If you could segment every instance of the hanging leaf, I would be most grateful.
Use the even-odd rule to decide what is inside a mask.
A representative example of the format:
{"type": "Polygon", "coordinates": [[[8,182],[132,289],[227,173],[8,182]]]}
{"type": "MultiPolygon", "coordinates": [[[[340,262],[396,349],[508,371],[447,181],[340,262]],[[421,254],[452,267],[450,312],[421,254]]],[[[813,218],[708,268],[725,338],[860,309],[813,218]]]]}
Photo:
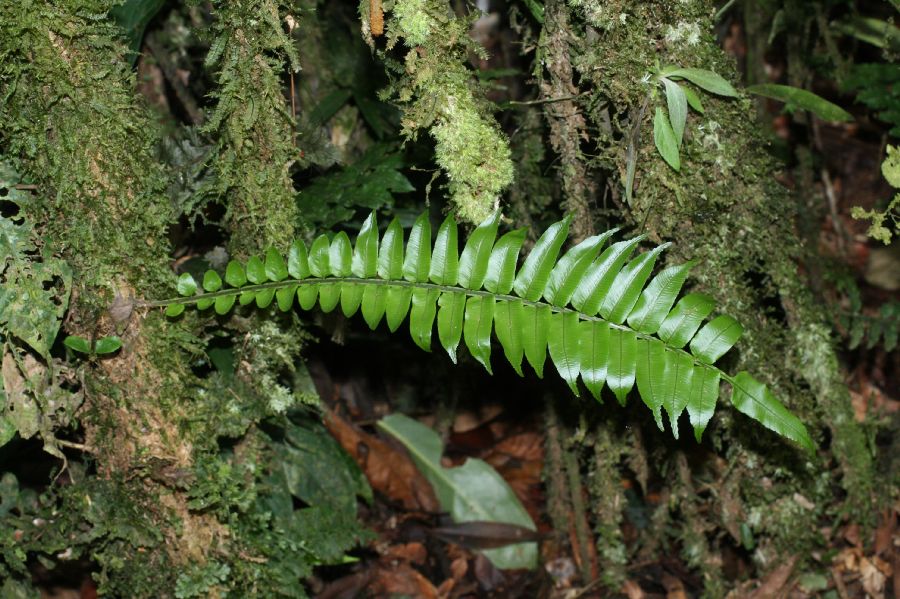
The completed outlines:
{"type": "Polygon", "coordinates": [[[677,139],[668,118],[661,108],[657,107],[655,112],[654,121],[654,141],[657,149],[665,161],[676,171],[680,171],[680,160],[677,139]]]}
{"type": "Polygon", "coordinates": [[[746,88],[748,92],[786,103],[785,109],[789,112],[799,109],[810,111],[822,120],[837,122],[853,122],[853,116],[840,107],[809,91],[787,85],[771,84],[758,84],[746,88]]]}

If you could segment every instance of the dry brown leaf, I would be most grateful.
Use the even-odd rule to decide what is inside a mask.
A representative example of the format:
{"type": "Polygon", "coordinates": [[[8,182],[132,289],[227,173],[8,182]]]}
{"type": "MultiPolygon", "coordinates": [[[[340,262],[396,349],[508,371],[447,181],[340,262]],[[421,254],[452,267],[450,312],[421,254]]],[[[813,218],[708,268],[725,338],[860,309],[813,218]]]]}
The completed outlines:
{"type": "Polygon", "coordinates": [[[625,593],[628,599],[645,599],[645,594],[644,592],[636,581],[629,579],[624,582],[622,589],[622,592],[625,593]]]}
{"type": "Polygon", "coordinates": [[[762,582],[748,597],[748,599],[771,599],[782,596],[789,589],[785,588],[790,578],[797,560],[797,556],[791,556],[780,566],[769,573],[762,582]]]}
{"type": "Polygon", "coordinates": [[[382,561],[371,584],[367,589],[368,595],[376,597],[405,596],[417,599],[438,599],[438,590],[430,581],[406,562],[393,563],[382,561]]]}
{"type": "Polygon", "coordinates": [[[391,545],[383,553],[384,557],[396,560],[405,561],[420,565],[424,563],[427,557],[427,553],[426,549],[422,543],[414,542],[403,544],[391,545]]]}

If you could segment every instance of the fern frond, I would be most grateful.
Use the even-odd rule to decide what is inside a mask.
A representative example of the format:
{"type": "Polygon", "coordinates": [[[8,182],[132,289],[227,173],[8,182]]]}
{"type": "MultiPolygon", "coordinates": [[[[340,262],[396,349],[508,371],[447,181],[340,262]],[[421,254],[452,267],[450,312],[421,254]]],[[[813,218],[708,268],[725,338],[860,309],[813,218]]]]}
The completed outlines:
{"type": "Polygon", "coordinates": [[[603,247],[616,230],[591,237],[559,255],[568,233],[569,218],[548,227],[518,269],[518,256],[525,239],[525,230],[510,231],[497,239],[499,216],[497,212],[474,230],[459,254],[457,224],[450,216],[440,225],[433,246],[430,223],[425,213],[416,220],[405,245],[399,220],[393,219],[380,240],[374,212],[365,222],[353,247],[346,233],[319,237],[309,246],[295,240],[285,257],[273,248],[243,264],[233,261],[227,265],[224,280],[215,271],[207,271],[200,288],[190,275],[182,274],[176,285],[180,298],[147,304],[167,307],[166,314],[178,317],[189,303],[224,315],[237,303],[265,308],[275,301],[280,310],[289,311],[295,302],[305,311],[317,306],[327,313],[339,307],[348,318],[359,312],[372,330],[384,319],[392,333],[407,319],[414,343],[430,352],[435,320],[440,344],[455,363],[459,342],[464,342],[472,356],[491,372],[492,331],[512,367],[522,376],[524,359],[541,378],[547,355],[576,396],[580,391],[579,379],[598,402],[605,384],[623,405],[634,385],[662,431],[664,410],[677,439],[679,417],[686,409],[698,441],[712,416],[723,380],[732,385],[731,405],[765,426],[811,450],[814,446],[802,422],[787,410],[764,385],[744,371],[732,377],[714,365],[738,340],[743,329],[735,319],[721,314],[704,323],[714,310],[714,299],[694,292],[677,299],[693,262],[666,268],[651,278],[656,260],[668,243],[632,257],[642,236],[603,247]]]}

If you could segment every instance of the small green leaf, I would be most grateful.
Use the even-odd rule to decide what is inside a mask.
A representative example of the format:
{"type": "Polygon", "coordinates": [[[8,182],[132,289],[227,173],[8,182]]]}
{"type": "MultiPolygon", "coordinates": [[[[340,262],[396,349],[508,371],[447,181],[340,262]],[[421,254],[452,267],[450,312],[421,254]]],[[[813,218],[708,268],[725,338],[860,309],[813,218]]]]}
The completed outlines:
{"type": "Polygon", "coordinates": [[[344,231],[340,231],[334,237],[331,242],[329,249],[329,257],[330,275],[336,277],[349,277],[352,273],[352,257],[353,251],[348,236],[344,231]]]}
{"type": "Polygon", "coordinates": [[[676,69],[666,70],[660,74],[664,77],[678,79],[686,79],[706,91],[717,95],[729,97],[737,97],[738,93],[730,83],[718,74],[710,70],[693,68],[674,68],[676,69]]]}
{"type": "Polygon", "coordinates": [[[402,270],[404,261],[403,256],[403,231],[398,219],[394,218],[386,230],[381,242],[381,246],[379,251],[377,272],[379,277],[386,280],[398,280],[402,278],[402,270]]]}
{"type": "Polygon", "coordinates": [[[269,280],[275,282],[280,281],[288,277],[288,269],[283,257],[275,248],[271,247],[266,250],[265,264],[264,265],[266,276],[269,280]]]}
{"type": "Polygon", "coordinates": [[[714,300],[710,297],[702,294],[692,293],[682,298],[664,320],[657,333],[660,339],[669,346],[675,348],[681,348],[690,341],[704,319],[711,313],[715,306],[714,300]]]}
{"type": "Polygon", "coordinates": [[[172,318],[176,317],[183,313],[185,309],[185,304],[171,304],[167,306],[165,313],[166,316],[172,318]]]}
{"type": "Polygon", "coordinates": [[[685,95],[688,105],[700,114],[704,114],[705,110],[703,106],[699,96],[694,89],[687,87],[682,87],[681,89],[685,95]]]}
{"type": "Polygon", "coordinates": [[[431,338],[436,312],[436,304],[440,291],[433,289],[424,289],[418,288],[413,290],[412,297],[412,304],[410,312],[410,333],[415,343],[425,351],[431,351],[431,338]]]}
{"type": "Polygon", "coordinates": [[[514,281],[513,288],[518,296],[528,300],[535,301],[543,295],[560,250],[567,237],[571,216],[551,225],[541,236],[519,270],[514,281]]]}
{"type": "Polygon", "coordinates": [[[670,311],[685,281],[689,271],[695,263],[692,261],[684,264],[672,266],[661,271],[646,287],[628,317],[628,324],[637,331],[654,335],[670,311]]]}
{"type": "Polygon", "coordinates": [[[719,394],[720,373],[716,368],[710,368],[696,367],[694,373],[692,381],[692,387],[689,397],[687,408],[691,424],[694,428],[695,440],[699,443],[706,426],[714,413],[719,394]]]}
{"type": "Polygon", "coordinates": [[[543,367],[546,360],[546,353],[548,341],[548,333],[551,312],[549,306],[543,305],[537,306],[523,305],[522,312],[522,326],[521,330],[522,340],[525,356],[539,378],[543,378],[543,367]]]}
{"type": "Polygon", "coordinates": [[[267,308],[273,301],[276,289],[271,288],[262,289],[257,292],[255,298],[256,304],[258,308],[263,309],[267,308]]]}
{"type": "Polygon", "coordinates": [[[508,294],[512,288],[515,276],[517,259],[521,248],[524,243],[527,231],[524,227],[504,234],[496,243],[490,253],[484,284],[485,289],[494,293],[508,294]]]}
{"type": "Polygon", "coordinates": [[[386,287],[379,285],[377,286],[367,285],[363,291],[361,309],[363,317],[365,321],[371,330],[375,330],[384,315],[386,304],[386,287]]]}
{"type": "Polygon", "coordinates": [[[293,304],[293,299],[298,286],[293,285],[279,288],[276,291],[276,302],[280,311],[285,312],[289,311],[293,304]]]}
{"type": "Polygon", "coordinates": [[[660,107],[657,107],[654,118],[654,142],[660,154],[669,165],[676,171],[680,171],[680,160],[677,139],[668,118],[660,107]]]}
{"type": "Polygon", "coordinates": [[[603,317],[616,324],[622,324],[636,303],[643,287],[650,275],[659,254],[671,244],[666,243],[636,257],[623,268],[616,277],[609,292],[600,307],[599,312],[603,317]]]}
{"type": "Polygon", "coordinates": [[[396,331],[409,312],[412,292],[411,287],[389,286],[386,293],[385,306],[386,321],[389,329],[392,332],[396,331]]]}
{"type": "Polygon", "coordinates": [[[303,279],[309,277],[311,273],[309,267],[307,249],[305,243],[301,240],[297,239],[292,244],[289,250],[287,267],[290,276],[295,279],[303,279]]]}
{"type": "Polygon", "coordinates": [[[678,84],[666,78],[662,78],[665,90],[670,123],[674,132],[678,147],[682,146],[683,134],[685,129],[687,116],[687,98],[684,89],[678,84]]]}
{"type": "Polygon", "coordinates": [[[323,312],[328,313],[334,310],[340,302],[341,290],[339,285],[332,283],[325,284],[321,284],[318,289],[319,297],[319,307],[323,312]]]}
{"type": "Polygon", "coordinates": [[[691,341],[690,348],[692,353],[704,363],[712,364],[728,351],[735,344],[742,334],[744,328],[733,318],[726,315],[720,315],[704,326],[691,341]]]}
{"type": "MultiPolygon", "coordinates": [[[[635,346],[636,368],[634,375],[641,399],[653,413],[654,419],[659,429],[663,430],[661,408],[669,391],[674,387],[674,382],[666,371],[666,353],[664,344],[656,339],[638,339],[635,346]]],[[[617,336],[613,329],[613,339],[617,336]]],[[[618,400],[622,403],[622,397],[618,400]]]]}
{"type": "Polygon", "coordinates": [[[193,277],[188,273],[183,273],[177,278],[176,289],[179,295],[184,296],[191,296],[195,294],[197,290],[197,284],[193,277]]]}
{"type": "Polygon", "coordinates": [[[359,285],[352,282],[344,282],[339,285],[341,296],[340,302],[342,313],[348,318],[352,317],[359,309],[363,298],[364,289],[362,285],[359,285]]]}
{"type": "Polygon", "coordinates": [[[331,276],[330,261],[330,254],[331,244],[327,236],[323,234],[314,240],[310,248],[309,263],[311,274],[317,278],[325,278],[331,276]]]}
{"type": "Polygon", "coordinates": [[[837,122],[853,122],[853,116],[840,107],[809,91],[790,86],[774,84],[760,84],[747,87],[747,91],[751,93],[786,103],[786,110],[791,111],[798,109],[808,110],[823,120],[837,122]]]}
{"type": "Polygon", "coordinates": [[[775,398],[764,384],[756,380],[747,371],[742,371],[732,379],[733,394],[731,400],[736,409],[752,418],[771,430],[792,439],[805,448],[811,451],[815,450],[814,444],[802,422],[792,414],[775,398]]]}
{"type": "Polygon", "coordinates": [[[65,346],[72,350],[80,353],[89,354],[91,353],[91,346],[88,340],[79,336],[67,336],[63,342],[65,346]]]}
{"type": "Polygon", "coordinates": [[[431,228],[427,213],[422,213],[416,220],[411,230],[409,239],[406,246],[406,254],[402,269],[403,277],[408,281],[428,281],[431,257],[431,228]]]}
{"type": "Polygon", "coordinates": [[[373,211],[365,221],[358,235],[352,261],[352,272],[354,276],[362,278],[371,278],[376,276],[377,272],[378,246],[378,230],[375,212],[373,211]]]}
{"type": "Polygon", "coordinates": [[[460,286],[469,289],[481,289],[488,267],[488,263],[496,236],[500,215],[499,211],[495,211],[490,217],[483,222],[471,233],[460,257],[458,282],[460,286]]]}
{"type": "Polygon", "coordinates": [[[429,279],[439,285],[455,285],[458,277],[459,261],[458,236],[457,224],[452,215],[448,215],[440,227],[438,231],[431,260],[429,279]]]}
{"type": "Polygon", "coordinates": [[[561,307],[568,304],[583,276],[597,256],[601,248],[608,238],[619,229],[613,229],[601,235],[589,237],[566,252],[554,267],[550,275],[543,297],[552,304],[561,307]]]}
{"type": "Polygon", "coordinates": [[[483,365],[492,374],[490,359],[491,341],[490,337],[492,329],[495,299],[491,297],[473,296],[467,299],[463,329],[465,343],[473,357],[483,365]]]}
{"type": "Polygon", "coordinates": [[[637,338],[632,331],[610,328],[609,335],[609,358],[607,370],[606,382],[615,395],[622,406],[626,405],[627,395],[634,385],[637,359],[637,338]]]}
{"type": "Polygon", "coordinates": [[[226,268],[225,282],[232,287],[239,288],[243,286],[247,283],[247,279],[245,271],[242,265],[238,262],[234,260],[230,260],[226,268]]]}
{"type": "Polygon", "coordinates": [[[233,306],[236,300],[236,295],[223,295],[215,298],[214,307],[215,312],[220,315],[227,314],[233,306]]]}
{"type": "Polygon", "coordinates": [[[521,301],[500,301],[495,304],[494,311],[494,323],[495,333],[507,359],[519,376],[524,376],[521,365],[524,354],[524,348],[522,342],[523,306],[521,301]]]}
{"type": "Polygon", "coordinates": [[[462,337],[466,301],[466,297],[463,293],[443,292],[438,301],[438,333],[441,344],[447,352],[453,362],[457,363],[457,348],[462,337]]]}
{"type": "Polygon", "coordinates": [[[596,315],[599,309],[619,271],[637,245],[646,236],[642,235],[632,239],[615,243],[605,250],[591,265],[587,270],[578,285],[572,297],[571,302],[578,310],[591,316],[596,315]]]}
{"type": "Polygon", "coordinates": [[[264,262],[257,256],[253,256],[247,261],[246,271],[246,275],[249,281],[254,284],[261,284],[267,281],[264,262]]]}
{"type": "Polygon", "coordinates": [[[580,356],[579,363],[582,380],[592,395],[598,402],[602,402],[601,393],[606,379],[609,350],[609,327],[607,322],[586,321],[580,323],[580,356]]]}
{"type": "Polygon", "coordinates": [[[222,280],[218,274],[212,270],[207,270],[203,279],[203,289],[207,292],[214,292],[219,290],[222,285],[222,280]]]}
{"type": "Polygon", "coordinates": [[[578,315],[573,312],[551,313],[551,325],[548,334],[548,347],[551,358],[560,375],[576,396],[580,396],[577,381],[580,370],[580,335],[578,315]]]}

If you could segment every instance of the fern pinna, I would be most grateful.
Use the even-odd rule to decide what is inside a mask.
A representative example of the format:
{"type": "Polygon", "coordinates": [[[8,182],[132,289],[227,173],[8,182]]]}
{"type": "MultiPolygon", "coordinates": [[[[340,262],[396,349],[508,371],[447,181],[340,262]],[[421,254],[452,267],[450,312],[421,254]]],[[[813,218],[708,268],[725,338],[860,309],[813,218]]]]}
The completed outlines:
{"type": "Polygon", "coordinates": [[[549,226],[517,270],[518,257],[527,233],[521,228],[498,236],[499,212],[474,229],[459,255],[457,224],[451,216],[442,222],[432,247],[431,227],[426,213],[416,219],[405,247],[401,224],[394,218],[379,241],[374,212],[365,222],[353,247],[345,232],[316,238],[309,249],[298,239],[290,248],[286,257],[271,247],[263,258],[251,257],[246,264],[230,261],[223,280],[214,270],[206,271],[201,290],[189,274],[182,274],[176,286],[181,298],[148,303],[167,307],[166,314],[178,317],[189,303],[225,315],[236,303],[264,308],[275,302],[280,310],[290,310],[295,300],[306,311],[318,305],[326,313],[339,306],[348,318],[359,311],[373,330],[384,317],[393,333],[407,317],[414,342],[429,352],[435,319],[440,343],[455,362],[458,344],[463,339],[471,354],[491,372],[491,333],[493,329],[508,361],[521,376],[523,357],[541,377],[547,354],[575,395],[579,393],[578,378],[598,401],[606,384],[623,405],[634,384],[662,430],[661,408],[667,412],[674,437],[678,437],[678,418],[686,408],[698,442],[714,411],[722,379],[731,384],[731,403],[741,412],[810,450],[814,446],[803,424],[780,403],[763,384],[744,371],[732,377],[713,365],[741,337],[742,326],[730,316],[719,315],[704,323],[715,307],[713,298],[693,292],[676,300],[693,262],[665,268],[650,280],[655,261],[667,244],[631,257],[643,236],[604,246],[616,229],[586,239],[558,257],[568,232],[569,218],[549,226]]]}

